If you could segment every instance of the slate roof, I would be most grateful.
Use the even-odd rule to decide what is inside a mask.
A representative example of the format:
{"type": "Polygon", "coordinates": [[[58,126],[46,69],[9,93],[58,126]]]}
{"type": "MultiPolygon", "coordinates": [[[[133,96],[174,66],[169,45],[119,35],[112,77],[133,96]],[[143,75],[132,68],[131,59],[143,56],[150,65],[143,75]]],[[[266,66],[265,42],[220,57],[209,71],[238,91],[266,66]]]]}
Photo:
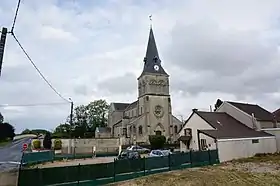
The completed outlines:
{"type": "Polygon", "coordinates": [[[138,101],[139,100],[135,101],[128,105],[126,109],[124,110],[129,110],[134,108],[138,105],[138,101]]]}
{"type": "Polygon", "coordinates": [[[273,114],[277,119],[277,121],[280,121],[280,108],[278,109],[277,110],[273,112],[273,114]]]}
{"type": "Polygon", "coordinates": [[[118,111],[122,111],[126,109],[130,104],[128,103],[112,103],[114,104],[114,108],[118,111]]]}
{"type": "Polygon", "coordinates": [[[263,108],[258,105],[254,104],[241,103],[237,102],[233,102],[227,101],[228,103],[241,110],[245,112],[250,115],[252,115],[253,112],[254,114],[254,115],[257,120],[264,121],[274,121],[274,117],[272,113],[263,108]]]}
{"type": "Polygon", "coordinates": [[[222,112],[209,112],[195,111],[198,115],[208,123],[215,129],[211,130],[200,130],[201,132],[213,137],[217,139],[227,139],[240,138],[261,137],[265,137],[274,136],[272,135],[262,131],[257,131],[248,127],[244,124],[240,122],[226,113],[222,112]]]}
{"type": "Polygon", "coordinates": [[[146,53],[146,55],[144,59],[144,66],[142,74],[141,73],[140,77],[146,73],[153,73],[165,75],[168,75],[165,71],[161,65],[161,60],[160,60],[156,44],[155,39],[152,28],[150,28],[150,30],[148,42],[146,53]],[[157,70],[154,69],[154,65],[158,65],[159,67],[159,69],[157,70]]]}

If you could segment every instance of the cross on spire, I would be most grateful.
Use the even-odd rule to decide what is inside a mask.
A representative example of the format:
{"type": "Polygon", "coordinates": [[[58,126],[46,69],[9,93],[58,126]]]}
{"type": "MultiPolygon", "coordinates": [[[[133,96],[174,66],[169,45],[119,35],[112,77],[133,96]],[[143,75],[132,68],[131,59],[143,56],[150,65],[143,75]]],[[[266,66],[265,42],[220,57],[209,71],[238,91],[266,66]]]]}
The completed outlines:
{"type": "Polygon", "coordinates": [[[149,15],[150,24],[150,28],[152,28],[152,15],[149,15]]]}

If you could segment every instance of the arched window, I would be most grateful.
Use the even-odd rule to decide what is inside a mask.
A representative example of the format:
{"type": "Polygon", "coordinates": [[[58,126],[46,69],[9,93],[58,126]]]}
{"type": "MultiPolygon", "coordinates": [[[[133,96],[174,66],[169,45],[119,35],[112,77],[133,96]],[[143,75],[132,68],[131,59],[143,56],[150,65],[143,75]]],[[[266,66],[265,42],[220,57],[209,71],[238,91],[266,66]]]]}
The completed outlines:
{"type": "Polygon", "coordinates": [[[143,134],[142,127],[143,126],[139,126],[138,131],[139,135],[142,135],[143,134]]]}
{"type": "Polygon", "coordinates": [[[134,135],[136,132],[136,128],[137,127],[133,126],[133,131],[134,135]]]}
{"type": "Polygon", "coordinates": [[[174,133],[177,134],[178,132],[178,128],[176,124],[174,127],[174,133]]]}

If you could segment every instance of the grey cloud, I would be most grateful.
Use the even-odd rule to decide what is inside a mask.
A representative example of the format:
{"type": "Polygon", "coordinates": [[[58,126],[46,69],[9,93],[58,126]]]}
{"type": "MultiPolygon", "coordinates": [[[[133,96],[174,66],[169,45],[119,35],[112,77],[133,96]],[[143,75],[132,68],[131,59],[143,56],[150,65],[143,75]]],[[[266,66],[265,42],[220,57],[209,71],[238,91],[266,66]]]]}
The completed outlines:
{"type": "Polygon", "coordinates": [[[120,94],[136,92],[134,91],[137,90],[137,83],[136,79],[137,79],[135,75],[131,73],[127,73],[122,76],[112,77],[114,78],[109,78],[99,82],[97,86],[98,90],[105,91],[106,91],[113,94],[120,94]]]}
{"type": "Polygon", "coordinates": [[[280,82],[280,73],[274,69],[279,69],[280,65],[274,62],[280,59],[275,42],[268,43],[262,36],[262,32],[258,32],[231,30],[222,30],[213,24],[196,24],[188,26],[177,25],[172,32],[172,41],[167,49],[169,54],[168,59],[177,65],[181,70],[186,72],[184,78],[178,76],[176,77],[176,71],[171,72],[175,77],[172,81],[174,89],[178,89],[183,90],[192,94],[197,94],[201,92],[221,92],[233,94],[240,97],[247,95],[257,96],[267,93],[275,92],[279,91],[278,86],[280,82]]]}

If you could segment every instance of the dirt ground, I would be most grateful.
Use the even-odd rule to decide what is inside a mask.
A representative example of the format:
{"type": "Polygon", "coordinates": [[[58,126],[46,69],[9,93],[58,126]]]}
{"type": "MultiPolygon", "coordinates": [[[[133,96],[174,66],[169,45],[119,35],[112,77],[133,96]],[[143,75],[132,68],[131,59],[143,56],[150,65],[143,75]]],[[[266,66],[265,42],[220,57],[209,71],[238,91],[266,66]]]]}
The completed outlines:
{"type": "Polygon", "coordinates": [[[100,157],[96,158],[92,158],[82,159],[68,160],[56,161],[52,163],[53,162],[47,162],[45,163],[32,166],[29,168],[33,168],[37,167],[40,168],[57,167],[72,166],[81,164],[82,165],[91,164],[106,163],[113,162],[115,157],[100,157]]]}
{"type": "Polygon", "coordinates": [[[17,185],[17,181],[18,173],[17,171],[11,171],[7,172],[0,172],[0,186],[15,186],[17,185]]]}
{"type": "Polygon", "coordinates": [[[235,186],[233,185],[242,186],[265,186],[280,185],[280,155],[270,155],[272,156],[261,157],[257,157],[225,163],[218,165],[199,168],[195,168],[152,175],[145,177],[139,178],[134,180],[111,184],[111,186],[143,186],[147,185],[152,186],[159,186],[157,185],[166,186],[172,185],[179,186],[235,186]]]}
{"type": "MultiPolygon", "coordinates": [[[[37,164],[33,166],[29,167],[32,168],[36,168],[36,167],[40,168],[55,167],[72,166],[81,164],[82,165],[91,164],[106,163],[113,162],[115,157],[100,157],[96,158],[89,158],[83,159],[65,160],[52,162],[48,162],[41,164],[37,164]]],[[[146,157],[149,155],[147,154],[141,154],[141,157],[146,157]]]]}

